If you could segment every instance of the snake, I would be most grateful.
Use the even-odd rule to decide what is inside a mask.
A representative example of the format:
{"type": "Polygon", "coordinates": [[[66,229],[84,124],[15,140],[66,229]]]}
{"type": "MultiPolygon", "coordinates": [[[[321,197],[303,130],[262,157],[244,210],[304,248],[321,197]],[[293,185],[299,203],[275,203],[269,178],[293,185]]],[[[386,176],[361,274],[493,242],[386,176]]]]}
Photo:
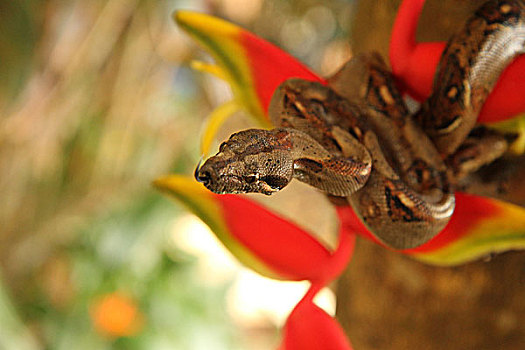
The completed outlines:
{"type": "Polygon", "coordinates": [[[237,132],[220,145],[218,153],[197,166],[194,177],[211,191],[219,194],[256,192],[269,195],[281,190],[294,179],[307,183],[332,197],[342,197],[353,209],[372,234],[382,243],[395,249],[410,249],[420,246],[435,237],[449,222],[455,207],[454,191],[457,178],[474,171],[504,154],[506,147],[505,140],[492,134],[479,136],[470,142],[480,109],[502,71],[514,58],[525,51],[525,6],[522,0],[489,0],[481,6],[458,33],[450,38],[438,66],[431,95],[414,114],[410,112],[390,70],[378,53],[361,54],[351,59],[335,74],[323,83],[294,78],[284,81],[274,92],[268,110],[273,129],[250,129],[237,132]]]}

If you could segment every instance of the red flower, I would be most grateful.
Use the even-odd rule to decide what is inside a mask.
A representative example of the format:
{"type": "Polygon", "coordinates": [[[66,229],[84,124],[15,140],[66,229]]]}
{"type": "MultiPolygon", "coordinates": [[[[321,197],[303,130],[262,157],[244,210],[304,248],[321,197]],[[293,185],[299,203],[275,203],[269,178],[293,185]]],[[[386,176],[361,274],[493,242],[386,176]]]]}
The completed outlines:
{"type": "MultiPolygon", "coordinates": [[[[417,100],[422,101],[430,95],[435,71],[440,58],[446,44],[445,42],[416,42],[416,31],[418,22],[425,0],[404,0],[399,8],[392,32],[390,46],[390,60],[393,72],[411,96],[417,100]]],[[[514,117],[519,114],[525,112],[525,61],[525,54],[517,58],[504,70],[493,91],[489,96],[482,109],[478,118],[478,122],[498,122],[514,117]]]]}

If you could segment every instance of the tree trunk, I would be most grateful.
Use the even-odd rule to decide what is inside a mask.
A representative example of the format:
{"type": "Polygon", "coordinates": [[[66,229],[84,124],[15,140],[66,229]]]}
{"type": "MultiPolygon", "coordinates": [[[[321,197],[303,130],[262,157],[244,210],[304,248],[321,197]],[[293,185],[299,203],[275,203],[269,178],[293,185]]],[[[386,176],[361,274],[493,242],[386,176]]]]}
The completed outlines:
{"type": "MultiPolygon", "coordinates": [[[[525,252],[512,252],[498,256],[489,261],[480,261],[457,267],[447,268],[428,266],[396,253],[390,251],[363,239],[358,239],[353,259],[337,286],[338,305],[337,316],[356,349],[525,349],[525,252]]],[[[354,52],[379,51],[387,59],[390,31],[399,0],[361,0],[357,6],[352,41],[354,52]]],[[[473,0],[467,1],[434,1],[428,0],[418,30],[418,41],[446,40],[481,2],[473,0]]]]}
{"type": "Polygon", "coordinates": [[[353,258],[347,270],[340,280],[337,288],[338,304],[338,317],[356,349],[523,349],[525,341],[525,253],[506,253],[487,262],[481,261],[453,268],[443,268],[428,266],[387,250],[362,238],[357,244],[353,258]]]}

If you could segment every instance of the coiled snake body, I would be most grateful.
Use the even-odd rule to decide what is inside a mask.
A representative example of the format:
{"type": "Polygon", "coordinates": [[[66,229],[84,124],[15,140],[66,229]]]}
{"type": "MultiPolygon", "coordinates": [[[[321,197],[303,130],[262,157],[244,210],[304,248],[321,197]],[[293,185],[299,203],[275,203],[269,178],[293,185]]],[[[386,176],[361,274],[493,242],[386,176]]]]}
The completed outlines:
{"type": "Polygon", "coordinates": [[[385,64],[377,54],[362,55],[350,61],[324,85],[299,79],[290,79],[281,84],[272,98],[269,109],[270,120],[277,128],[271,130],[251,129],[234,134],[220,146],[219,152],[196,169],[196,178],[212,191],[218,193],[240,193],[255,192],[270,194],[284,188],[294,177],[334,196],[345,197],[373,234],[387,245],[397,249],[406,249],[422,245],[440,232],[450,219],[454,209],[453,180],[500,156],[505,150],[505,140],[492,134],[487,137],[487,152],[473,151],[477,144],[465,142],[474,125],[481,106],[507,64],[517,55],[524,51],[525,35],[525,6],[521,0],[494,1],[484,4],[466,24],[464,29],[450,40],[439,64],[432,94],[415,115],[411,116],[385,64]]]}

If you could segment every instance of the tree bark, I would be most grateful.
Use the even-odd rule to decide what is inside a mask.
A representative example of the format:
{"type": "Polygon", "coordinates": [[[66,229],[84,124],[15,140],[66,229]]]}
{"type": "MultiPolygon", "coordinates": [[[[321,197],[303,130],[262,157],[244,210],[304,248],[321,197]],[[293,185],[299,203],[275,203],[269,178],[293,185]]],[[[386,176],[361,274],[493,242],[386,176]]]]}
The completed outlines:
{"type": "MultiPolygon", "coordinates": [[[[489,261],[478,261],[461,266],[448,268],[428,266],[363,239],[358,239],[353,259],[337,286],[338,307],[337,316],[350,338],[355,349],[523,349],[525,342],[525,252],[512,252],[500,255],[489,261]]],[[[378,51],[387,59],[390,30],[399,4],[399,0],[362,0],[357,5],[352,38],[354,52],[378,51]]],[[[473,0],[465,1],[454,0],[434,1],[428,0],[418,30],[418,41],[446,40],[481,2],[473,0]]]]}
{"type": "Polygon", "coordinates": [[[525,342],[525,254],[515,252],[501,255],[488,262],[480,261],[457,267],[445,268],[429,266],[415,261],[360,238],[357,243],[353,259],[339,282],[337,289],[339,319],[356,349],[523,349],[525,342]]]}

